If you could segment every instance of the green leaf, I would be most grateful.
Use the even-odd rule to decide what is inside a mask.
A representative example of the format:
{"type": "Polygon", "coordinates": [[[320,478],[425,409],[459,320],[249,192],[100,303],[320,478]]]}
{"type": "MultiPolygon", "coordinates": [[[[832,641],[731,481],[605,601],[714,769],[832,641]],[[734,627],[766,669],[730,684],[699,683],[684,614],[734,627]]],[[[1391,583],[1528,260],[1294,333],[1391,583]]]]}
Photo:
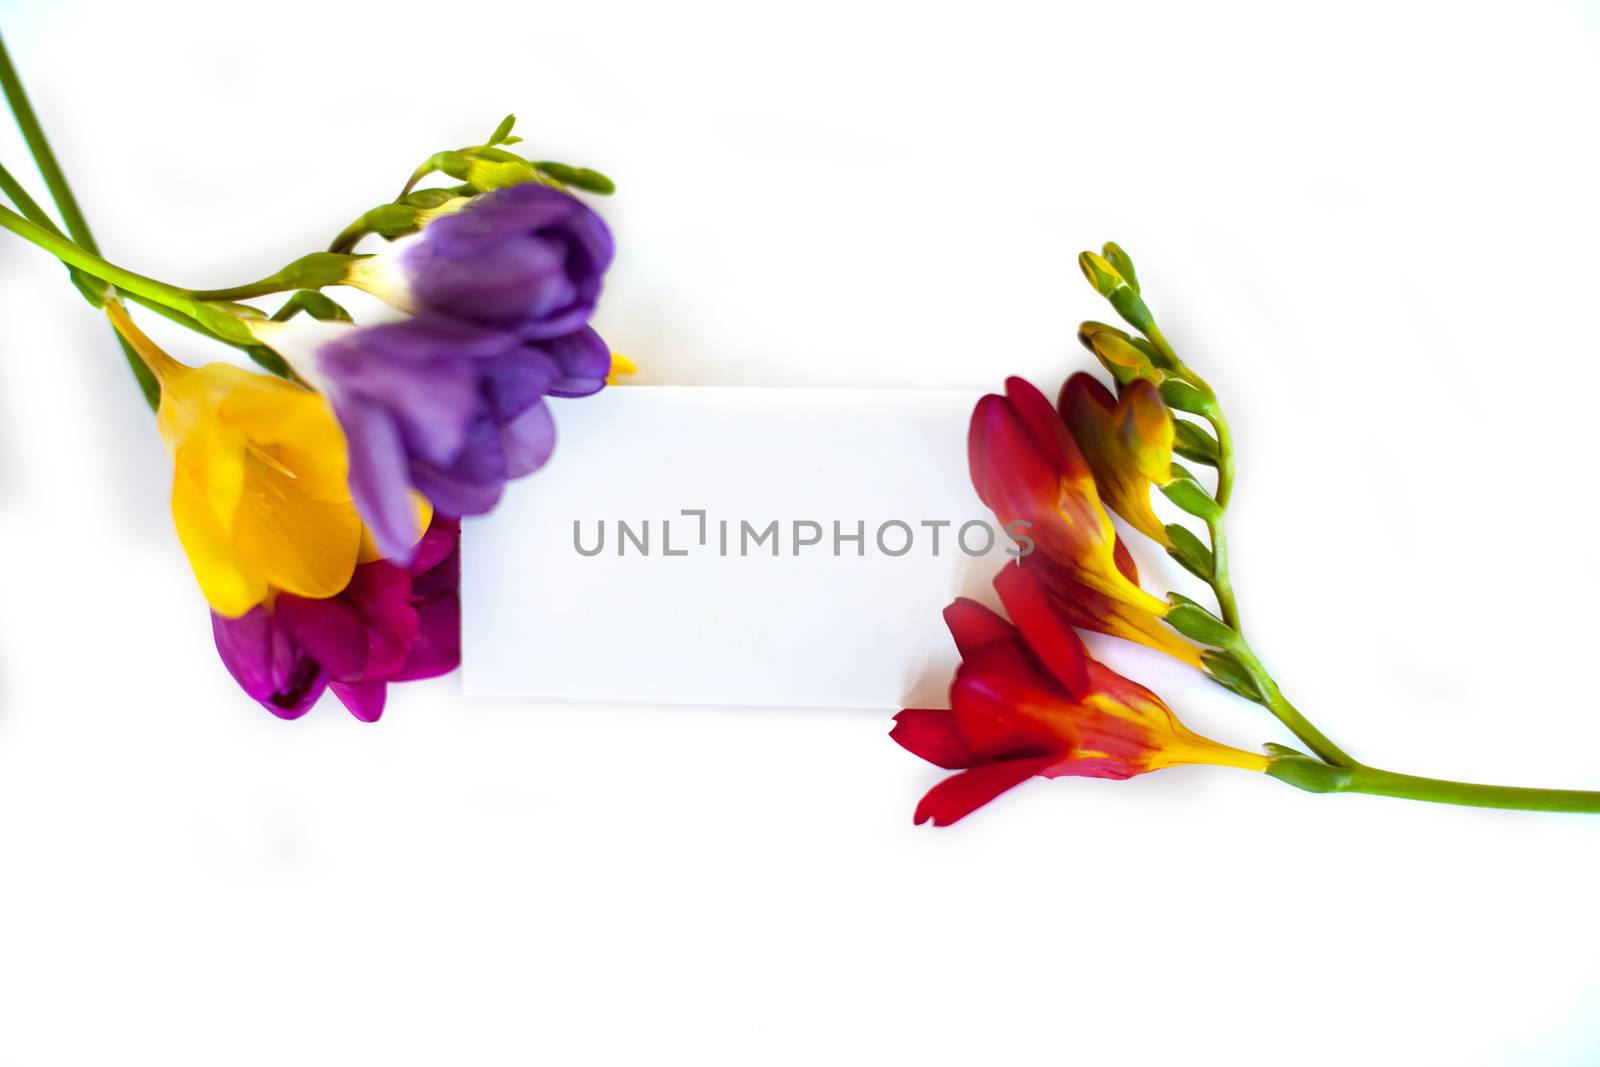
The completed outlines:
{"type": "Polygon", "coordinates": [[[1202,661],[1211,679],[1234,693],[1254,702],[1265,705],[1266,701],[1251,675],[1231,652],[1216,650],[1204,650],[1201,654],[1202,661]]]}
{"type": "Polygon", "coordinates": [[[1213,578],[1214,564],[1212,551],[1191,530],[1179,524],[1169,524],[1164,528],[1170,543],[1168,554],[1193,575],[1209,582],[1213,578]]]}
{"type": "Polygon", "coordinates": [[[1172,480],[1160,487],[1162,493],[1176,506],[1188,513],[1209,522],[1221,516],[1222,508],[1205,488],[1188,470],[1174,462],[1171,466],[1172,480]]]}
{"type": "Polygon", "coordinates": [[[1169,599],[1172,604],[1165,617],[1165,621],[1181,634],[1203,644],[1224,648],[1232,646],[1237,640],[1237,635],[1233,629],[1195,601],[1176,593],[1169,593],[1169,599]]]}
{"type": "Polygon", "coordinates": [[[567,185],[589,192],[604,195],[609,195],[615,192],[615,185],[613,181],[600,172],[587,168],[574,167],[553,161],[540,161],[532,164],[541,174],[567,185]]]}
{"type": "Polygon", "coordinates": [[[1175,437],[1173,445],[1173,451],[1188,460],[1216,468],[1220,461],[1220,446],[1214,437],[1207,431],[1195,423],[1181,419],[1175,419],[1175,437]]]}

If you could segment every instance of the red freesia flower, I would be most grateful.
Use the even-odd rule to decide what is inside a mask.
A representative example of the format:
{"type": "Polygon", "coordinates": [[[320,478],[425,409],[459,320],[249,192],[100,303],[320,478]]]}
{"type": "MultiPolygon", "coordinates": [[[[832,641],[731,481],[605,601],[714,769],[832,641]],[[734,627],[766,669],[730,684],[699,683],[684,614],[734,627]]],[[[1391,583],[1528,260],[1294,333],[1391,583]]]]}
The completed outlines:
{"type": "Polygon", "coordinates": [[[950,690],[951,709],[908,709],[897,714],[891,737],[909,751],[941,767],[960,771],[932,788],[917,806],[914,822],[948,826],[1030,777],[1052,778],[1067,775],[1120,779],[1172,765],[1198,763],[1265,771],[1269,759],[1210,740],[1188,730],[1154,694],[1088,657],[1078,636],[1030,567],[1009,564],[994,581],[1012,623],[974,601],[962,597],[943,612],[963,660],[950,690]]]}
{"type": "Polygon", "coordinates": [[[1199,668],[1202,664],[1197,649],[1161,623],[1170,605],[1139,587],[1137,569],[1103,505],[1092,470],[1058,413],[1038,390],[1022,378],[1008,378],[1005,395],[986,394],[975,407],[969,430],[969,465],[975,490],[1005,528],[1018,519],[1025,521],[1036,547],[1021,562],[1035,572],[1059,611],[1075,626],[1143,643],[1199,668]]]}

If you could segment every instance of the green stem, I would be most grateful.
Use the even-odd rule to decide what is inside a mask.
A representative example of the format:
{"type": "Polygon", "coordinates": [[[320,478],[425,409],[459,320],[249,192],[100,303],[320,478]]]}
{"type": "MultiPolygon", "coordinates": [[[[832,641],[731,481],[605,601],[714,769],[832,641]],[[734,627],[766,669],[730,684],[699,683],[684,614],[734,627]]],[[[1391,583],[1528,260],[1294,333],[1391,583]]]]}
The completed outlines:
{"type": "Polygon", "coordinates": [[[1396,773],[1358,765],[1351,768],[1349,780],[1340,791],[1369,794],[1449,804],[1492,808],[1581,813],[1600,813],[1600,792],[1475,784],[1396,773]]]}
{"type": "Polygon", "coordinates": [[[1332,767],[1300,755],[1285,753],[1274,758],[1265,770],[1269,775],[1305,791],[1317,793],[1358,793],[1437,803],[1489,808],[1576,813],[1600,813],[1600,792],[1476,784],[1397,773],[1357,764],[1349,767],[1332,767]]]}
{"type": "Polygon", "coordinates": [[[229,288],[187,291],[187,295],[193,299],[203,301],[237,301],[251,299],[280,292],[305,289],[317,289],[346,282],[353,264],[369,257],[325,252],[315,252],[296,260],[268,277],[246,284],[229,288]]]}
{"type": "Polygon", "coordinates": [[[0,205],[0,225],[35,244],[64,262],[94,277],[134,294],[196,318],[203,318],[192,295],[186,291],[118,267],[54,231],[31,221],[0,205]]]}
{"type": "Polygon", "coordinates": [[[1243,638],[1239,636],[1236,643],[1229,649],[1255,682],[1262,695],[1266,707],[1303,743],[1321,760],[1337,767],[1352,767],[1357,765],[1355,760],[1324,734],[1287,700],[1258,657],[1243,638]]]}
{"type": "Polygon", "coordinates": [[[1214,428],[1218,444],[1217,485],[1214,497],[1219,506],[1217,514],[1207,521],[1212,553],[1212,571],[1209,583],[1217,600],[1223,622],[1233,633],[1234,639],[1229,649],[1254,681],[1266,707],[1303,743],[1321,760],[1336,767],[1353,767],[1357,762],[1316,727],[1288,701],[1243,636],[1236,594],[1231,582],[1226,524],[1226,510],[1235,477],[1234,444],[1229,425],[1209,385],[1185,366],[1159,332],[1153,326],[1145,333],[1183,377],[1191,382],[1209,401],[1205,416],[1214,428]]]}
{"type": "Polygon", "coordinates": [[[34,111],[4,45],[0,38],[0,83],[28,147],[51,194],[61,212],[67,231],[78,244],[91,252],[99,251],[87,223],[34,111]]]}
{"type": "MultiPolygon", "coordinates": [[[[94,253],[99,250],[67,180],[35,114],[2,39],[0,39],[0,84],[37,166],[66,223],[69,232],[79,245],[94,253]]],[[[153,411],[159,407],[160,386],[152,373],[125,338],[116,333],[118,343],[148,405],[153,411]]],[[[42,209],[11,175],[0,168],[6,195],[28,219],[58,233],[60,232],[42,209]]],[[[84,286],[82,278],[75,271],[73,281],[91,303],[96,303],[97,295],[84,286]]]]}

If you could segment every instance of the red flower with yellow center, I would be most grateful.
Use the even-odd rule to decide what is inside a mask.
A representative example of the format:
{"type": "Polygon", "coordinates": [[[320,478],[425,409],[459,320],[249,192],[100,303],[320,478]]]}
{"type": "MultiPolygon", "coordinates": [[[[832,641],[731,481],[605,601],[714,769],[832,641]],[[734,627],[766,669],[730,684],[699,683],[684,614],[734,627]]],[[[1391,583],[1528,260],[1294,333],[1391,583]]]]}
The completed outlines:
{"type": "Polygon", "coordinates": [[[1025,379],[1008,378],[1005,395],[986,394],[975,407],[969,430],[969,465],[975,490],[1005,528],[1021,519],[1035,545],[1022,564],[1035,572],[1057,608],[1072,625],[1136,641],[1165,652],[1198,668],[1202,666],[1198,651],[1160,622],[1171,606],[1139,587],[1136,567],[1102,504],[1094,473],[1064,423],[1042,394],[1025,379]]]}
{"type": "Polygon", "coordinates": [[[907,750],[939,766],[961,772],[934,786],[918,804],[914,822],[950,825],[1030,777],[1080,776],[1119,779],[1178,764],[1211,764],[1264,772],[1269,758],[1211,741],[1188,730],[1154,694],[1090,658],[1077,635],[1029,567],[1008,565],[994,581],[1014,625],[973,600],[957,599],[943,613],[963,658],[951,688],[951,709],[908,709],[897,714],[891,737],[907,750]]]}

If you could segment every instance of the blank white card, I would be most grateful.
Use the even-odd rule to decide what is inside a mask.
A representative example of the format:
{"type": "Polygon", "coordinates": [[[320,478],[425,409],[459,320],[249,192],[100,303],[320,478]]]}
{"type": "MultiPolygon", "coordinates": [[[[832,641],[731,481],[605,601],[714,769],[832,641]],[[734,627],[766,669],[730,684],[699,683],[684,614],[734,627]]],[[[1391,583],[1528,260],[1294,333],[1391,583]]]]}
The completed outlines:
{"type": "Polygon", "coordinates": [[[883,708],[941,702],[957,659],[940,614],[956,594],[990,601],[989,580],[1016,547],[977,499],[968,481],[965,430],[978,393],[944,391],[622,386],[582,400],[552,400],[559,431],[557,451],[549,466],[512,486],[494,514],[465,523],[463,546],[464,686],[472,694],[557,700],[680,704],[883,708]]]}

